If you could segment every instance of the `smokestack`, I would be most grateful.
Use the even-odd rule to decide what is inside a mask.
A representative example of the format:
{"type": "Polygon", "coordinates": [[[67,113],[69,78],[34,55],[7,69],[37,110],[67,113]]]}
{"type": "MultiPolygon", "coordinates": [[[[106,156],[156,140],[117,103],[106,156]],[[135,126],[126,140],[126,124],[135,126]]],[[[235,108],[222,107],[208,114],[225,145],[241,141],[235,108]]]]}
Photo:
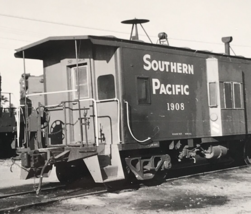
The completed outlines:
{"type": "Polygon", "coordinates": [[[233,39],[230,35],[230,37],[222,37],[222,41],[225,45],[225,53],[226,55],[230,55],[230,43],[231,43],[233,39]]]}

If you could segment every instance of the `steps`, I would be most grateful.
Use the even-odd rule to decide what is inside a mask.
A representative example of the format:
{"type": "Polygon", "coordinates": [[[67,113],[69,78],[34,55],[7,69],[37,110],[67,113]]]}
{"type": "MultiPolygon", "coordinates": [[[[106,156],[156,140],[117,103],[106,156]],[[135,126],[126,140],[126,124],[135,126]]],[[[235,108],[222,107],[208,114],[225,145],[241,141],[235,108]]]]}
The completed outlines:
{"type": "Polygon", "coordinates": [[[119,180],[121,180],[125,178],[123,169],[120,157],[119,148],[118,150],[118,145],[114,144],[116,145],[107,145],[105,146],[110,147],[110,154],[99,152],[98,155],[92,156],[93,157],[84,158],[84,161],[90,172],[95,182],[99,183],[108,182],[119,180]]]}

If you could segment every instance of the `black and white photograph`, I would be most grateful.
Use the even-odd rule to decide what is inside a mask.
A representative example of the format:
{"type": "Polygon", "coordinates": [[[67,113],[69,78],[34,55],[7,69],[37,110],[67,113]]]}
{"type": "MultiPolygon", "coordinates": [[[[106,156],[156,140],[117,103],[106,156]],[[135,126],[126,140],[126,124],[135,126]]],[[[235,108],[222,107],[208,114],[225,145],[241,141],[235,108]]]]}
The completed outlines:
{"type": "Polygon", "coordinates": [[[153,214],[210,214],[214,213],[239,214],[251,214],[251,47],[250,12],[251,2],[246,0],[161,0],[157,1],[141,0],[46,0],[42,1],[26,0],[0,0],[0,188],[0,213],[7,214],[17,213],[24,214],[153,214]]]}

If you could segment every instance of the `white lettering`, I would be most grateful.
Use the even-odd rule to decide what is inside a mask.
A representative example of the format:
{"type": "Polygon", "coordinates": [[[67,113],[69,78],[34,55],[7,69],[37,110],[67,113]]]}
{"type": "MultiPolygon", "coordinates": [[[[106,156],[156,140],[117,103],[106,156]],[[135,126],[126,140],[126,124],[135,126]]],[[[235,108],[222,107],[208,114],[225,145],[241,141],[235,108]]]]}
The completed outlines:
{"type": "Polygon", "coordinates": [[[169,67],[168,69],[170,63],[166,61],[163,62],[163,63],[165,66],[166,73],[167,72],[169,71],[169,67]]]}
{"type": "Polygon", "coordinates": [[[188,65],[188,70],[189,74],[194,74],[194,72],[193,65],[188,65]]]}
{"type": "Polygon", "coordinates": [[[177,71],[178,73],[182,73],[181,63],[177,63],[177,71]]]}
{"type": "Polygon", "coordinates": [[[168,72],[184,74],[190,74],[194,75],[194,66],[190,64],[180,63],[181,62],[176,63],[176,62],[163,61],[157,60],[155,59],[151,60],[151,55],[147,54],[146,53],[143,57],[143,59],[144,63],[143,68],[148,71],[150,70],[164,72],[164,71],[168,72]]]}
{"type": "Polygon", "coordinates": [[[189,86],[187,85],[185,85],[184,88],[185,95],[189,95],[189,86]]]}
{"type": "Polygon", "coordinates": [[[155,71],[159,70],[158,69],[158,62],[155,60],[153,60],[152,63],[152,69],[155,71]]]}
{"type": "Polygon", "coordinates": [[[153,94],[160,94],[177,95],[189,95],[189,87],[188,85],[172,84],[166,84],[168,85],[162,84],[158,79],[154,79],[153,77],[152,82],[153,94]]]}
{"type": "Polygon", "coordinates": [[[161,84],[161,86],[159,94],[166,94],[166,90],[164,84],[161,84]]]}
{"type": "Polygon", "coordinates": [[[171,95],[172,94],[171,91],[171,85],[169,83],[166,87],[166,90],[167,94],[171,95]]]}
{"type": "Polygon", "coordinates": [[[153,93],[154,94],[156,94],[156,90],[160,88],[160,81],[157,79],[152,79],[153,93]]]}
{"type": "Polygon", "coordinates": [[[183,73],[188,73],[187,70],[187,65],[185,64],[183,64],[183,73]]]}
{"type": "Polygon", "coordinates": [[[162,73],[165,69],[165,65],[164,62],[160,61],[159,62],[159,69],[162,73]]]}
{"type": "Polygon", "coordinates": [[[183,103],[167,103],[167,110],[169,111],[171,111],[178,110],[176,111],[183,110],[181,111],[185,110],[185,104],[183,103]]]}
{"type": "Polygon", "coordinates": [[[151,63],[147,60],[149,59],[150,61],[151,57],[149,54],[145,54],[147,55],[144,55],[143,59],[144,61],[147,65],[146,67],[144,64],[144,69],[146,70],[150,70],[151,68],[151,63]]]}
{"type": "Polygon", "coordinates": [[[181,91],[181,85],[176,85],[176,94],[179,94],[181,91]]]}
{"type": "Polygon", "coordinates": [[[176,63],[171,62],[171,72],[175,72],[176,74],[176,63]]]}

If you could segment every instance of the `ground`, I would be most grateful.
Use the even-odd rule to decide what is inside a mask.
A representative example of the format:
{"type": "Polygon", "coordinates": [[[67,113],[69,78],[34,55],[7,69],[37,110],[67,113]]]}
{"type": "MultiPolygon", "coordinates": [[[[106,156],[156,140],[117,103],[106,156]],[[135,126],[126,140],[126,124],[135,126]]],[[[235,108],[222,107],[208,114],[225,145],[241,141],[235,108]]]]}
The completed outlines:
{"type": "MultiPolygon", "coordinates": [[[[13,188],[18,187],[22,185],[32,184],[36,184],[38,183],[38,179],[21,180],[20,177],[20,168],[21,164],[20,161],[16,161],[14,165],[13,166],[13,162],[9,159],[5,159],[7,160],[0,160],[0,196],[1,194],[1,189],[13,186],[13,188]]],[[[45,178],[44,182],[58,182],[58,180],[57,178],[54,170],[53,169],[49,178],[45,178]]]]}
{"type": "MultiPolygon", "coordinates": [[[[112,214],[124,214],[122,213],[133,214],[140,213],[144,214],[157,213],[161,214],[166,213],[171,213],[178,214],[189,213],[198,214],[217,213],[238,214],[251,213],[251,167],[248,167],[215,174],[211,174],[190,178],[176,180],[156,186],[146,187],[142,187],[136,190],[125,190],[115,193],[108,193],[100,195],[72,199],[63,201],[42,207],[31,208],[18,212],[21,213],[42,213],[46,214],[53,213],[60,214],[58,213],[77,214],[83,213],[88,214],[101,214],[105,213],[112,214]]],[[[13,167],[13,174],[9,170],[10,162],[0,163],[0,170],[1,174],[0,183],[0,191],[5,186],[12,185],[13,189],[27,181],[19,182],[17,173],[19,170],[18,166],[13,167]]],[[[51,178],[48,181],[56,182],[54,171],[51,178]]],[[[32,183],[34,181],[28,181],[32,183]]]]}

